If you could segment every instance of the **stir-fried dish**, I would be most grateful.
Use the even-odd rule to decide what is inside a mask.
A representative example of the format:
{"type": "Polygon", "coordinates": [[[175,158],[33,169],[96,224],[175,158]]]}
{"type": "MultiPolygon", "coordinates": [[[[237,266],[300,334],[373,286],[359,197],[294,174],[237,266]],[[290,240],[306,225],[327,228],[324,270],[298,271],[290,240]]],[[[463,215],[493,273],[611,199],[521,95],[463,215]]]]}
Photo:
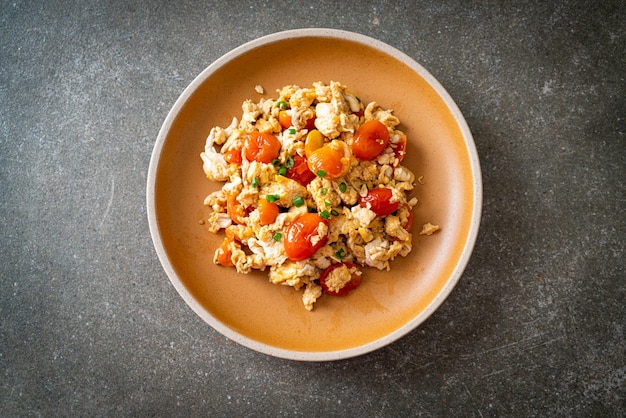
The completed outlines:
{"type": "Polygon", "coordinates": [[[279,89],[277,98],[261,98],[256,104],[251,100],[243,101],[241,118],[234,117],[230,126],[212,128],[201,156],[207,179],[224,183],[221,189],[207,196],[204,203],[212,209],[206,224],[212,233],[225,233],[224,241],[214,254],[214,263],[235,268],[239,273],[249,273],[252,269],[268,270],[271,283],[291,286],[301,291],[304,307],[310,311],[321,294],[344,296],[358,287],[365,278],[364,267],[390,271],[392,261],[398,256],[406,256],[412,249],[412,209],[418,201],[407,194],[414,188],[415,174],[401,164],[406,153],[407,137],[398,127],[400,122],[393,112],[374,102],[364,103],[339,82],[317,83],[305,88],[289,85],[279,89]]]}

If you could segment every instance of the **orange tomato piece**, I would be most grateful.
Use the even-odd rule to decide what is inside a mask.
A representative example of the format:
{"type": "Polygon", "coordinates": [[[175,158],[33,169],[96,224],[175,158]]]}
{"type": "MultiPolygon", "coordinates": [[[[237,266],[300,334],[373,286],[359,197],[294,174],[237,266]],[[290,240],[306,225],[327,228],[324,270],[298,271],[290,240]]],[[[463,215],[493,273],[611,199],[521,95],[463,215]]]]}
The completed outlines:
{"type": "Polygon", "coordinates": [[[273,159],[278,157],[281,146],[281,144],[277,137],[270,133],[264,132],[263,133],[255,131],[250,133],[245,139],[244,142],[243,153],[248,161],[256,161],[266,163],[270,163],[273,159]]]}
{"type": "Polygon", "coordinates": [[[292,125],[292,120],[290,110],[281,110],[279,113],[279,122],[283,129],[287,129],[291,127],[292,125]]]}
{"type": "Polygon", "coordinates": [[[235,164],[241,164],[242,162],[242,150],[243,149],[240,148],[228,151],[225,153],[224,158],[228,163],[235,164]]]}
{"type": "Polygon", "coordinates": [[[318,234],[318,228],[320,223],[328,224],[322,217],[314,213],[307,213],[298,217],[289,225],[286,236],[284,240],[284,246],[287,257],[293,261],[303,260],[311,256],[320,248],[325,244],[327,238],[327,234],[321,237],[318,234]]]}
{"type": "Polygon", "coordinates": [[[244,208],[238,200],[236,194],[229,194],[227,198],[227,213],[232,220],[236,223],[242,225],[246,224],[245,218],[246,212],[244,208]]]}
{"type": "Polygon", "coordinates": [[[218,248],[216,252],[214,261],[218,264],[228,267],[233,266],[233,264],[231,260],[232,252],[229,247],[230,243],[234,241],[227,237],[226,237],[219,248],[218,248]]]}
{"type": "Polygon", "coordinates": [[[373,160],[383,152],[388,145],[389,137],[389,133],[387,128],[384,124],[377,120],[369,120],[359,127],[355,133],[352,148],[354,155],[358,158],[364,160],[373,160]]]}
{"type": "Polygon", "coordinates": [[[342,140],[334,140],[329,144],[325,145],[313,151],[308,158],[307,163],[310,171],[319,176],[334,179],[344,176],[349,172],[350,166],[350,153],[349,148],[342,140]]]}
{"type": "Polygon", "coordinates": [[[258,209],[260,217],[260,221],[262,225],[269,225],[274,223],[279,213],[279,206],[275,203],[269,202],[265,199],[260,199],[258,205],[258,209]]]}

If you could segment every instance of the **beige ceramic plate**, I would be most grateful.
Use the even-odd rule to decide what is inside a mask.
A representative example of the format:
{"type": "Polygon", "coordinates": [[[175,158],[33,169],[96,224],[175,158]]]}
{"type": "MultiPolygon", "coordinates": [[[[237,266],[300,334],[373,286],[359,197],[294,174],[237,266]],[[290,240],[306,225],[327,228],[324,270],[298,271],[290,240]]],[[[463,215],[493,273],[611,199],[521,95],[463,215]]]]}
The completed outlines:
{"type": "Polygon", "coordinates": [[[303,29],[269,35],[239,47],[217,60],[199,75],[182,94],[167,117],[157,139],[150,164],[147,188],[147,208],[151,234],[160,260],[172,283],[189,306],[210,325],[228,338],[257,351],[284,358],[313,361],[334,360],[364,354],[386,345],[410,332],[431,315],[453,289],[468,261],[477,235],[482,201],[482,189],[479,162],[471,134],[460,111],[442,86],[422,67],[406,55],[383,43],[359,34],[329,29],[303,29]],[[363,284],[347,297],[321,296],[312,312],[304,310],[300,293],[289,287],[270,284],[266,272],[248,275],[237,274],[234,269],[215,266],[212,262],[213,253],[224,237],[209,233],[198,221],[207,218],[209,210],[202,205],[205,196],[221,186],[205,179],[199,155],[212,126],[228,126],[233,116],[241,117],[241,103],[248,98],[257,101],[261,96],[253,89],[258,83],[265,88],[266,97],[276,97],[275,90],[287,84],[309,86],[315,81],[341,81],[365,102],[376,101],[384,107],[393,109],[409,139],[408,155],[405,162],[422,181],[412,193],[420,200],[415,210],[413,251],[408,257],[395,260],[389,273],[366,269],[363,284]],[[443,230],[431,236],[418,235],[421,225],[427,222],[440,225],[443,230]]]}

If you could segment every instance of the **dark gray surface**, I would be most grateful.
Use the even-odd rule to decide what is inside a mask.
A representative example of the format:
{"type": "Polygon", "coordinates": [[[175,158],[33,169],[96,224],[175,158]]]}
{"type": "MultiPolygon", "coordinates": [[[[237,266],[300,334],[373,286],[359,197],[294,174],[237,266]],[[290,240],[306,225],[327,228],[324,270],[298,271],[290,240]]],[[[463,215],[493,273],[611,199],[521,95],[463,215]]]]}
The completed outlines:
{"type": "Polygon", "coordinates": [[[307,2],[245,2],[0,1],[0,402],[3,416],[173,416],[406,416],[623,416],[626,390],[624,261],[626,156],[625,119],[626,6],[623,1],[585,2],[364,1],[307,2]],[[475,252],[459,285],[440,309],[421,327],[391,346],[358,358],[329,363],[300,363],[272,358],[243,348],[220,336],[189,309],[171,286],[153,250],[146,219],[145,182],[152,147],[166,114],[186,85],[213,60],[240,44],[271,32],[298,27],[329,27],[364,33],[399,48],[426,67],[447,89],[461,108],[475,137],[484,175],[484,216],[475,252]]]}

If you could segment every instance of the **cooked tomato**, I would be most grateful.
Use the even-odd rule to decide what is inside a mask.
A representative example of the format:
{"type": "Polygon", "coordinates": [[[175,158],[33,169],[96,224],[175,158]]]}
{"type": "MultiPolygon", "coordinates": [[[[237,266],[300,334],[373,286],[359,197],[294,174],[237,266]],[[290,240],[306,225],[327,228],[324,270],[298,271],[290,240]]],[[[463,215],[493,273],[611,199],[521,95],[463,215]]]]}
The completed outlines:
{"type": "Polygon", "coordinates": [[[226,237],[218,249],[215,254],[215,263],[228,267],[233,266],[233,264],[231,260],[232,252],[229,248],[230,243],[234,241],[227,237],[226,237]]]}
{"type": "Polygon", "coordinates": [[[224,155],[224,159],[229,163],[236,164],[241,164],[242,162],[242,149],[240,148],[238,149],[230,150],[224,155]]]}
{"type": "Polygon", "coordinates": [[[307,163],[310,170],[318,176],[333,179],[344,176],[349,172],[350,166],[349,147],[342,140],[334,140],[329,144],[325,145],[313,151],[308,158],[307,163]]]}
{"type": "Polygon", "coordinates": [[[269,225],[273,223],[276,219],[279,213],[279,206],[275,203],[269,202],[265,199],[260,199],[258,205],[258,209],[260,217],[260,223],[263,225],[269,225]]]}
{"type": "Polygon", "coordinates": [[[287,170],[286,176],[296,181],[302,185],[306,186],[315,178],[315,174],[310,171],[307,164],[307,160],[304,156],[296,155],[293,158],[294,162],[293,166],[287,170]]]}
{"type": "Polygon", "coordinates": [[[270,163],[273,159],[278,157],[281,146],[281,144],[277,137],[269,133],[265,132],[263,133],[255,131],[250,133],[245,139],[244,142],[243,153],[248,161],[256,161],[266,163],[270,163]]]}
{"type": "Polygon", "coordinates": [[[345,296],[351,291],[358,287],[361,283],[362,279],[360,269],[355,264],[347,262],[340,263],[334,264],[324,270],[320,277],[320,284],[326,293],[330,295],[337,296],[345,296]],[[332,271],[344,265],[350,270],[356,269],[352,274],[349,282],[345,284],[342,288],[336,291],[330,290],[326,282],[329,275],[332,271]]]}
{"type": "Polygon", "coordinates": [[[387,128],[384,124],[377,120],[370,120],[357,129],[353,139],[352,150],[355,156],[363,160],[373,160],[383,152],[387,146],[389,138],[389,133],[387,128]]]}
{"type": "Polygon", "coordinates": [[[244,208],[241,204],[236,198],[236,194],[229,194],[227,198],[227,213],[232,220],[236,223],[242,225],[246,224],[245,218],[246,212],[244,208]]]}
{"type": "Polygon", "coordinates": [[[310,130],[307,134],[305,141],[305,155],[308,157],[315,151],[320,148],[324,145],[324,136],[317,130],[310,130]]]}
{"type": "Polygon", "coordinates": [[[281,110],[279,113],[279,122],[283,129],[287,129],[291,127],[292,125],[292,120],[290,110],[281,110]]]}
{"type": "Polygon", "coordinates": [[[306,213],[297,218],[289,225],[284,242],[284,246],[287,257],[291,260],[296,261],[303,260],[311,256],[320,248],[325,244],[327,238],[327,234],[321,237],[317,234],[320,222],[326,224],[326,221],[320,216],[314,213],[306,213]]]}
{"type": "Polygon", "coordinates": [[[366,195],[359,198],[360,207],[366,207],[370,204],[370,209],[378,215],[376,216],[385,216],[397,210],[399,205],[399,202],[390,202],[393,195],[391,189],[380,187],[368,191],[366,195]]]}
{"type": "Polygon", "coordinates": [[[391,146],[394,152],[395,157],[398,159],[398,165],[403,160],[406,154],[407,143],[407,139],[406,135],[402,134],[401,133],[400,139],[397,144],[392,144],[391,146]]]}
{"type": "MultiPolygon", "coordinates": [[[[293,126],[290,110],[281,110],[279,113],[279,122],[283,129],[287,129],[293,126]]],[[[315,123],[315,117],[307,119],[305,127],[309,131],[315,128],[314,121],[315,123]]]]}

